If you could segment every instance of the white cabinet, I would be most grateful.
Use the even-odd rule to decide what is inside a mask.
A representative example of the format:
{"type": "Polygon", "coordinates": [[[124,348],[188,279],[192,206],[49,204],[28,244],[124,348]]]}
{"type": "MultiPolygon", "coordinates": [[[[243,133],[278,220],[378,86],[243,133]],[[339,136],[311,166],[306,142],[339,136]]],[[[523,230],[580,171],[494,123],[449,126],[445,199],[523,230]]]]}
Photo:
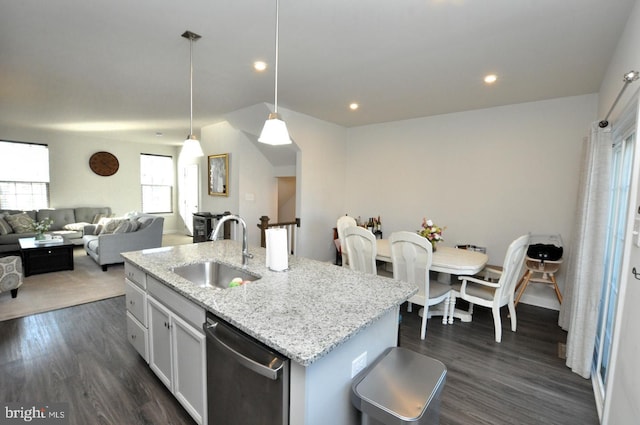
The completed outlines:
{"type": "Polygon", "coordinates": [[[173,394],[199,423],[205,423],[206,411],[206,348],[205,337],[203,333],[178,317],[173,317],[171,326],[173,346],[172,354],[174,370],[173,376],[174,380],[173,394]]]}
{"type": "Polygon", "coordinates": [[[138,268],[126,262],[125,267],[125,296],[127,312],[127,336],[129,341],[137,351],[144,359],[148,364],[148,340],[147,317],[146,286],[146,276],[144,272],[138,268]]]}
{"type": "Polygon", "coordinates": [[[128,340],[149,365],[152,370],[167,387],[198,424],[207,425],[206,356],[206,344],[202,326],[205,321],[205,310],[130,263],[125,261],[125,293],[127,312],[127,332],[128,340]]]}
{"type": "Polygon", "coordinates": [[[204,310],[162,285],[162,287],[148,287],[150,291],[147,296],[149,335],[149,365],[154,372],[195,420],[198,424],[206,424],[206,347],[204,334],[200,327],[204,321],[204,310]],[[189,316],[203,317],[199,327],[191,321],[187,321],[189,316]],[[176,302],[183,305],[181,309],[176,308],[176,302]],[[169,290],[172,294],[165,294],[163,290],[169,290]]]}
{"type": "Polygon", "coordinates": [[[167,387],[172,391],[172,361],[171,356],[172,352],[171,321],[172,315],[168,309],[151,297],[148,297],[149,339],[149,363],[150,367],[167,387]]]}

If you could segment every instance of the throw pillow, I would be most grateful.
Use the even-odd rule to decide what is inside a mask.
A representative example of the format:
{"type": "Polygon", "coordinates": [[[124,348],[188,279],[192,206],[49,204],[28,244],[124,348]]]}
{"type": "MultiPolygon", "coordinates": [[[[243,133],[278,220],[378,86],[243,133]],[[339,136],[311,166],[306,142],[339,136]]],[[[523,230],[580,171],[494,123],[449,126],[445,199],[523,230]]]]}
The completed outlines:
{"type": "Polygon", "coordinates": [[[0,235],[5,235],[11,233],[13,233],[13,229],[9,223],[4,219],[5,215],[0,215],[0,235]]]}
{"type": "Polygon", "coordinates": [[[126,219],[118,218],[112,218],[107,221],[103,226],[100,232],[100,235],[105,234],[112,234],[123,222],[127,221],[126,219]]]}
{"type": "Polygon", "coordinates": [[[140,215],[140,212],[136,211],[132,211],[124,214],[124,218],[128,218],[129,219],[134,218],[140,215]]]}
{"type": "Polygon", "coordinates": [[[107,218],[112,218],[116,215],[112,214],[96,213],[91,224],[99,224],[102,219],[107,218]]]}
{"type": "Polygon", "coordinates": [[[34,220],[26,213],[22,213],[20,214],[9,215],[4,218],[10,225],[15,233],[32,233],[34,232],[33,228],[35,224],[34,220]]]}
{"type": "Polygon", "coordinates": [[[64,230],[79,231],[83,231],[85,226],[90,225],[90,223],[82,222],[78,222],[80,223],[72,223],[64,225],[63,228],[64,230]]]}
{"type": "Polygon", "coordinates": [[[139,229],[137,230],[141,230],[145,228],[149,225],[150,225],[153,220],[153,218],[152,217],[142,216],[140,217],[138,217],[137,220],[139,224],[139,229]]]}
{"type": "Polygon", "coordinates": [[[110,219],[105,217],[103,217],[99,219],[97,223],[93,223],[97,225],[96,226],[94,230],[94,235],[99,235],[101,232],[104,226],[110,219]]]}
{"type": "Polygon", "coordinates": [[[124,221],[115,229],[113,233],[127,233],[134,232],[138,230],[139,224],[136,220],[129,219],[124,221]]]}

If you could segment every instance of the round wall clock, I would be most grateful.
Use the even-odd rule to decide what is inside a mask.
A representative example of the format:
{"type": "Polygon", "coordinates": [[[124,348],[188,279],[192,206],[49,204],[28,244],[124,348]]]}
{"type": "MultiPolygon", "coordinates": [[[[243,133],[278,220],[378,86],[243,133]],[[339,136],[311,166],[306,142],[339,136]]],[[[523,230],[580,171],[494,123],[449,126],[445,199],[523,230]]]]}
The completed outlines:
{"type": "Polygon", "coordinates": [[[119,167],[119,162],[117,158],[112,154],[104,151],[100,151],[95,153],[90,157],[89,162],[90,167],[93,172],[101,176],[110,176],[114,174],[118,171],[119,167]]]}

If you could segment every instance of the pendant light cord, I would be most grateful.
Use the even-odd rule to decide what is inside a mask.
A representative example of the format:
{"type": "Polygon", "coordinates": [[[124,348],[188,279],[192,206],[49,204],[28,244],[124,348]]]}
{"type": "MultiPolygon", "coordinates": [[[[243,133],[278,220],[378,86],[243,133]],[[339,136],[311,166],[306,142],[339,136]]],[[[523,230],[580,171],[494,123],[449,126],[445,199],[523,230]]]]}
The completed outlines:
{"type": "Polygon", "coordinates": [[[193,53],[193,37],[190,37],[190,129],[189,136],[192,137],[193,135],[193,123],[192,125],[193,117],[193,61],[192,57],[193,53]]]}
{"type": "Polygon", "coordinates": [[[278,69],[279,47],[279,0],[276,0],[276,10],[275,43],[275,90],[274,113],[277,114],[278,96],[278,69]]]}

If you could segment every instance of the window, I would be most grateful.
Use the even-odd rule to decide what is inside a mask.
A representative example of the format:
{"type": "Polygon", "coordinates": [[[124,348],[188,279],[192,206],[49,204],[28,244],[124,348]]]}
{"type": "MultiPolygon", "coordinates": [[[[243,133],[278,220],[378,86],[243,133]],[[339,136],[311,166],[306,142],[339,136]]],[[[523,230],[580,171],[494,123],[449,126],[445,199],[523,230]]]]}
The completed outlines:
{"type": "Polygon", "coordinates": [[[28,210],[49,208],[49,154],[47,145],[20,142],[0,141],[0,209],[28,210]]]}
{"type": "Polygon", "coordinates": [[[146,213],[169,213],[173,212],[173,187],[174,175],[173,160],[171,156],[166,156],[147,154],[141,154],[141,168],[142,204],[142,211],[146,213]]]}

